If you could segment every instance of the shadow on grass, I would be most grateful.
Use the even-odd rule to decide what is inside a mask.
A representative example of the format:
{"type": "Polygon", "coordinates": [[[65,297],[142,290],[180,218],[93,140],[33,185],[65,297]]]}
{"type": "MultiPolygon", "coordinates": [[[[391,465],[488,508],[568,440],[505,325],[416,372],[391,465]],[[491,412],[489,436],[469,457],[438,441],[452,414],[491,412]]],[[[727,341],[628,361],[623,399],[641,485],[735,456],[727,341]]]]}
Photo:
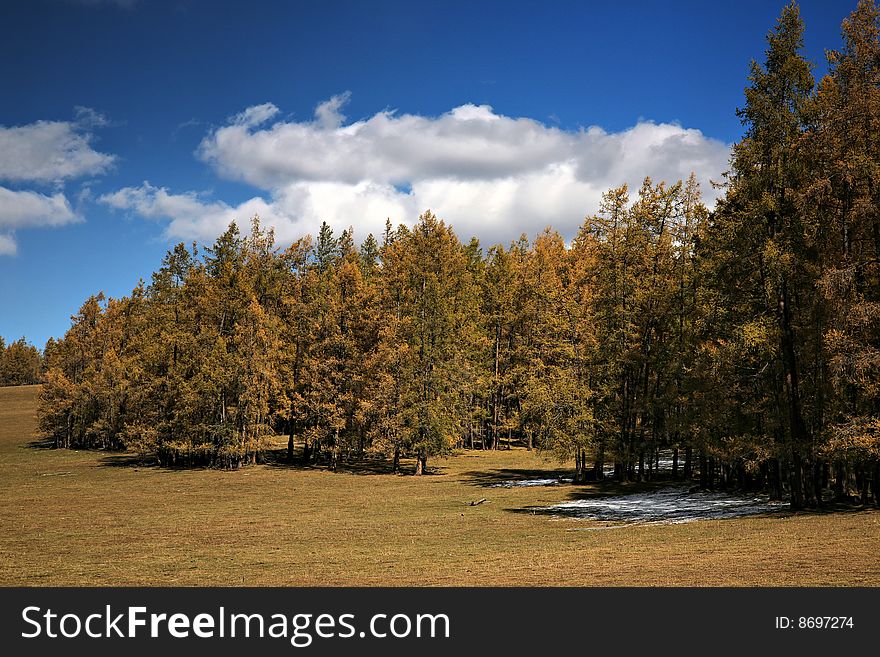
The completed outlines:
{"type": "Polygon", "coordinates": [[[31,449],[49,450],[57,448],[54,442],[51,438],[37,438],[25,444],[24,447],[31,449]]]}
{"type": "Polygon", "coordinates": [[[530,484],[535,487],[567,486],[569,499],[573,500],[594,497],[646,492],[668,487],[672,484],[684,485],[681,480],[674,480],[669,476],[657,476],[652,481],[634,482],[621,482],[609,477],[598,481],[594,480],[575,485],[572,480],[573,474],[572,469],[531,469],[503,468],[481,471],[470,471],[462,473],[466,482],[479,487],[501,487],[508,483],[510,488],[529,487],[529,482],[541,480],[550,480],[545,484],[530,484]]]}
{"type": "MultiPolygon", "coordinates": [[[[121,467],[125,468],[129,467],[140,468],[154,468],[159,469],[160,467],[155,459],[146,459],[139,455],[128,452],[116,452],[102,457],[99,461],[100,465],[107,467],[121,467]]],[[[162,468],[167,470],[190,469],[202,469],[200,468],[162,468]]]]}
{"type": "Polygon", "coordinates": [[[568,494],[567,499],[570,501],[608,497],[614,497],[647,493],[663,490],[672,487],[681,487],[686,490],[687,486],[684,481],[667,478],[639,482],[627,481],[619,481],[615,479],[607,478],[602,480],[590,482],[573,488],[568,494]]]}
{"type": "Polygon", "coordinates": [[[871,503],[864,503],[854,499],[847,501],[827,501],[823,502],[822,506],[808,508],[795,512],[790,511],[790,509],[786,508],[787,514],[793,516],[817,516],[846,513],[856,513],[880,510],[880,505],[876,505],[871,503]]]}
{"type": "MultiPolygon", "coordinates": [[[[206,465],[190,466],[160,466],[154,458],[145,458],[140,455],[129,452],[105,452],[98,462],[103,467],[149,469],[172,471],[199,470],[220,470],[206,465]]],[[[293,461],[288,461],[286,448],[266,450],[256,465],[291,471],[333,471],[331,463],[327,461],[303,463],[300,449],[295,452],[293,461]]],[[[336,473],[358,475],[389,475],[394,474],[391,460],[375,457],[362,457],[364,458],[342,460],[337,464],[336,473]]],[[[403,476],[412,475],[415,470],[415,459],[402,459],[399,475],[403,476]]],[[[423,475],[428,477],[446,474],[446,468],[429,464],[428,472],[423,475]]],[[[246,469],[254,466],[247,464],[238,469],[246,469]]]]}
{"type": "MultiPolygon", "coordinates": [[[[293,461],[288,459],[286,448],[265,451],[263,463],[269,467],[289,470],[316,471],[333,471],[332,464],[327,460],[305,463],[302,459],[302,451],[299,447],[294,453],[293,461]]],[[[364,456],[359,458],[342,459],[337,464],[335,472],[339,474],[368,475],[395,475],[392,462],[385,458],[374,456],[364,456]]],[[[398,474],[402,476],[413,475],[415,471],[415,459],[403,458],[401,462],[398,474]]],[[[433,464],[429,460],[428,471],[421,476],[431,476],[442,475],[446,473],[446,468],[433,464]]]]}

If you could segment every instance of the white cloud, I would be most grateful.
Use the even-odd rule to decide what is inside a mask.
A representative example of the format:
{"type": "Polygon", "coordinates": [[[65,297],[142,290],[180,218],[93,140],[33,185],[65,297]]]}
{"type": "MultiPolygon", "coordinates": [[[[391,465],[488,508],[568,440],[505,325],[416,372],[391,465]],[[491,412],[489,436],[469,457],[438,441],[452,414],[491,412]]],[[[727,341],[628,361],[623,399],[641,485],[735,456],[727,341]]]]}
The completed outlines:
{"type": "Polygon", "coordinates": [[[13,233],[18,229],[61,226],[81,219],[73,209],[62,190],[64,182],[73,178],[104,173],[114,162],[114,156],[94,150],[91,145],[94,136],[89,130],[108,125],[107,118],[89,108],[75,107],[76,121],[38,121],[24,126],[0,127],[0,181],[11,181],[18,190],[0,186],[0,255],[12,255],[17,249],[13,233]],[[56,190],[50,196],[38,190],[20,188],[29,185],[52,185],[56,190]]]}
{"type": "Polygon", "coordinates": [[[246,129],[257,126],[264,123],[278,114],[279,110],[273,103],[267,103],[250,107],[238,114],[230,118],[230,124],[242,127],[246,129]]]}
{"type": "Polygon", "coordinates": [[[102,124],[106,119],[92,110],[77,107],[78,122],[52,121],[39,121],[24,126],[0,127],[0,180],[23,182],[52,183],[82,176],[104,173],[114,161],[114,156],[94,150],[91,145],[93,136],[83,128],[102,124]]]}
{"type": "Polygon", "coordinates": [[[265,218],[267,224],[284,225],[288,218],[276,212],[272,205],[261,198],[256,197],[236,206],[231,206],[221,201],[209,201],[194,193],[172,194],[164,188],[158,188],[145,181],[141,186],[124,188],[113,193],[100,196],[98,201],[113,208],[133,211],[145,218],[168,221],[167,230],[169,237],[212,241],[234,220],[245,228],[249,218],[257,214],[265,218]]]}
{"type": "Polygon", "coordinates": [[[319,104],[315,110],[315,117],[319,125],[325,129],[335,129],[340,127],[346,118],[341,112],[341,108],[350,101],[351,93],[347,91],[342,94],[333,96],[329,100],[319,104]]]}
{"type": "Polygon", "coordinates": [[[16,253],[16,244],[14,238],[14,230],[22,228],[45,227],[55,227],[75,222],[80,220],[71,207],[66,197],[60,192],[51,196],[28,190],[12,190],[0,185],[0,255],[8,255],[16,253]]]}
{"type": "MultiPolygon", "coordinates": [[[[514,119],[495,114],[489,106],[464,105],[436,118],[382,111],[369,118],[342,126],[339,110],[347,96],[343,94],[317,106],[315,122],[279,122],[259,130],[256,123],[237,120],[209,134],[199,146],[199,155],[224,175],[250,183],[262,189],[273,189],[296,181],[331,181],[355,184],[367,180],[384,183],[403,184],[431,178],[490,179],[525,173],[570,157],[575,153],[579,134],[548,127],[531,119],[514,119]]],[[[257,106],[238,115],[259,114],[257,106]]]]}
{"type": "Polygon", "coordinates": [[[255,210],[284,242],[317,229],[323,219],[338,230],[353,224],[359,237],[382,231],[386,217],[409,224],[428,207],[452,224],[464,239],[475,233],[485,243],[514,239],[522,232],[533,235],[549,224],[570,236],[586,215],[596,211],[602,192],[625,182],[637,189],[645,176],[672,182],[697,173],[708,201],[717,194],[708,183],[727,168],[729,146],[698,131],[676,125],[644,122],[614,134],[597,127],[568,131],[527,118],[513,118],[495,112],[491,106],[465,104],[437,117],[383,111],[348,124],[341,110],[350,97],[346,92],[318,105],[312,121],[276,121],[280,109],[269,103],[248,108],[205,137],[196,153],[223,176],[251,184],[265,193],[235,207],[192,193],[174,194],[147,184],[101,198],[105,203],[150,217],[167,219],[169,238],[212,240],[232,218],[244,226],[255,210]]]}
{"type": "Polygon", "coordinates": [[[57,193],[51,196],[28,190],[16,191],[0,186],[0,229],[11,230],[24,227],[43,226],[61,226],[78,220],[63,193],[57,193]]]}
{"type": "Polygon", "coordinates": [[[380,217],[383,225],[385,216],[408,216],[417,210],[411,202],[401,202],[395,189],[390,186],[379,186],[368,183],[353,186],[334,183],[318,183],[291,185],[271,201],[255,197],[236,205],[206,199],[203,195],[191,192],[175,194],[146,182],[140,186],[124,188],[98,198],[99,202],[119,210],[128,210],[146,218],[167,222],[166,233],[170,239],[194,239],[211,243],[233,220],[245,231],[253,215],[259,215],[264,225],[274,226],[279,242],[288,243],[307,233],[315,233],[313,218],[319,214],[339,230],[358,222],[357,217],[366,215],[380,217]]]}
{"type": "Polygon", "coordinates": [[[0,255],[15,255],[17,252],[17,245],[12,236],[0,233],[0,255]]]}
{"type": "Polygon", "coordinates": [[[110,124],[107,117],[91,108],[82,106],[75,106],[74,110],[76,118],[76,123],[80,126],[87,129],[90,128],[105,127],[110,124]]]}

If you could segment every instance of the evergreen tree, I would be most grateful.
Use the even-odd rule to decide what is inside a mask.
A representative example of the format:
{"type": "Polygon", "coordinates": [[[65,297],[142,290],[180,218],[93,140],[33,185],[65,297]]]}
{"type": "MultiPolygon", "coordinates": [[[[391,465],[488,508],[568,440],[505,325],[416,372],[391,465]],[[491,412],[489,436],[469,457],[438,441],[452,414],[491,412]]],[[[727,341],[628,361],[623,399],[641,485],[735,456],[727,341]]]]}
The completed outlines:
{"type": "Polygon", "coordinates": [[[747,130],[744,139],[734,147],[730,185],[725,199],[716,212],[709,237],[715,258],[732,266],[717,277],[718,283],[728,288],[728,302],[739,307],[729,320],[739,324],[745,340],[760,339],[772,380],[763,403],[776,411],[770,427],[753,427],[760,434],[768,428],[776,443],[776,455],[789,463],[792,509],[804,506],[803,463],[812,433],[806,421],[804,405],[811,395],[801,382],[809,337],[801,327],[819,318],[809,306],[814,282],[811,255],[805,243],[805,224],[797,205],[797,192],[805,183],[804,159],[798,151],[805,128],[805,115],[814,81],[808,64],[802,56],[803,26],[796,4],[786,6],[774,31],[769,34],[765,66],[752,62],[745,107],[738,112],[747,130]]]}

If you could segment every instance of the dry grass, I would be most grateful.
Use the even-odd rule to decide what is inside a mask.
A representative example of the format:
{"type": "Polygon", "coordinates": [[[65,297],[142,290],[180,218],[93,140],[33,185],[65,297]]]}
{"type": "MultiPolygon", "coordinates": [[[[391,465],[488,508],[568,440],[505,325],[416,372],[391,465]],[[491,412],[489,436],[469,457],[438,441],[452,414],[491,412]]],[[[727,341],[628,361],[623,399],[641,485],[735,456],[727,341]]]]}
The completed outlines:
{"type": "Polygon", "coordinates": [[[127,457],[103,453],[44,449],[34,438],[36,387],[0,389],[0,585],[792,585],[880,585],[880,511],[867,511],[696,522],[679,525],[636,526],[602,531],[568,531],[590,523],[530,514],[528,507],[549,504],[590,492],[586,487],[485,488],[487,481],[529,471],[554,471],[558,466],[526,451],[470,452],[430,463],[438,474],[420,478],[369,473],[369,469],[335,474],[317,469],[292,469],[279,465],[260,465],[236,472],[168,470],[132,465],[127,457]],[[490,502],[472,507],[466,503],[484,497],[490,502]]]}

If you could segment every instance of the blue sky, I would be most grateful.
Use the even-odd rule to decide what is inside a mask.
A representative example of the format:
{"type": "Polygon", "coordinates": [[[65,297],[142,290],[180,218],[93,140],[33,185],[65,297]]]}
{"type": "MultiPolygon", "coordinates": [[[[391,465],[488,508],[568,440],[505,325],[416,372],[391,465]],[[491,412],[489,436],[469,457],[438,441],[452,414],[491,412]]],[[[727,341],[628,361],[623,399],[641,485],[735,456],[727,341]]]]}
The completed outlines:
{"type": "MultiPolygon", "coordinates": [[[[231,2],[203,0],[7,0],[0,3],[0,307],[0,334],[8,341],[23,335],[38,345],[65,332],[71,316],[90,293],[122,295],[157,268],[166,249],[176,241],[209,241],[231,217],[246,224],[255,212],[276,228],[281,242],[289,241],[325,219],[338,230],[352,224],[359,238],[383,225],[386,216],[409,223],[428,206],[466,235],[476,234],[486,243],[505,241],[552,224],[568,236],[595,206],[602,189],[625,182],[636,184],[646,174],[675,180],[696,168],[711,203],[708,181],[723,171],[728,146],[742,134],[735,110],[741,103],[750,58],[762,59],[766,35],[783,5],[781,1],[699,2],[399,2],[231,2]]],[[[856,2],[803,1],[807,54],[824,72],[824,49],[839,47],[839,24],[856,2]]]]}

